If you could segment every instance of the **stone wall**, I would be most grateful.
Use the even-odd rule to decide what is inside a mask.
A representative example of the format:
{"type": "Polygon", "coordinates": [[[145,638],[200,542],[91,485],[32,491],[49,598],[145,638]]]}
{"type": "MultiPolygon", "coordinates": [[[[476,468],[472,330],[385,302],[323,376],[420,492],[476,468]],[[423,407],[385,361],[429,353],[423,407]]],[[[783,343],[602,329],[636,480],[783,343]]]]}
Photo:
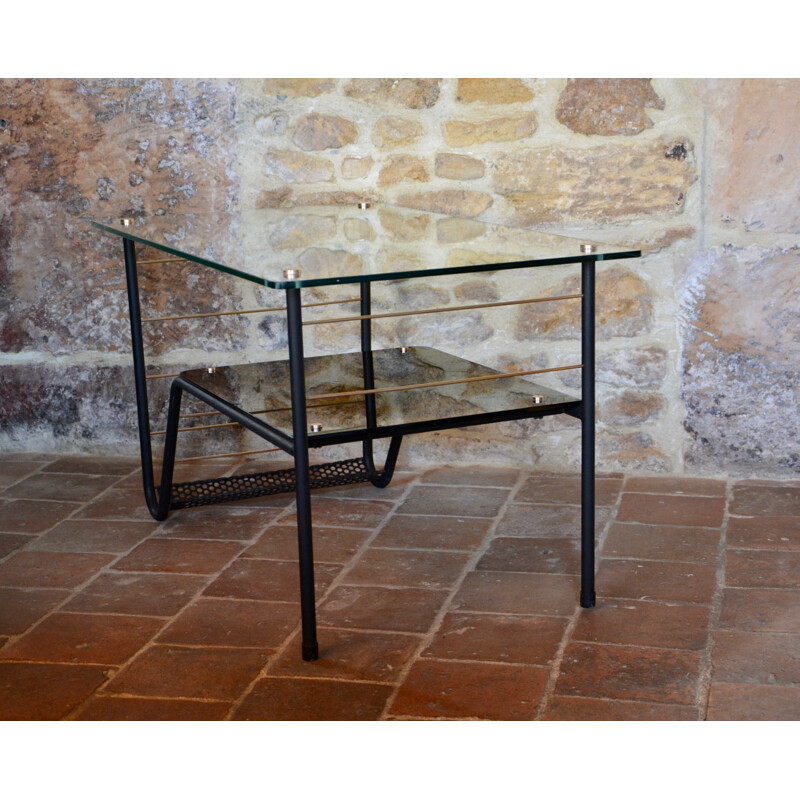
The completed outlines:
{"type": "MultiPolygon", "coordinates": [[[[136,451],[124,284],[118,242],[89,233],[81,217],[179,213],[191,210],[296,209],[368,198],[465,217],[446,243],[453,262],[516,252],[519,242],[488,242],[470,234],[470,219],[533,226],[645,249],[643,258],[598,268],[598,460],[602,469],[796,477],[800,468],[800,395],[795,381],[799,336],[800,171],[800,80],[269,79],[234,81],[0,81],[0,447],[7,450],[136,451]]],[[[378,328],[376,342],[389,346],[411,337],[498,367],[568,364],[578,330],[574,305],[546,305],[408,319],[378,328]]],[[[563,469],[579,463],[579,431],[574,421],[552,419],[420,436],[404,444],[404,465],[454,459],[563,469]]],[[[202,324],[192,320],[148,334],[147,348],[158,367],[285,357],[286,339],[279,314],[202,324]]],[[[145,307],[154,311],[234,310],[270,301],[266,291],[195,268],[145,273],[145,307]]],[[[452,283],[431,282],[387,289],[386,304],[409,307],[496,299],[510,290],[491,275],[452,283]]],[[[277,231],[279,247],[308,260],[344,258],[321,227],[277,231]]],[[[315,325],[307,349],[318,354],[355,344],[355,331],[315,325]]],[[[575,288],[575,273],[555,271],[545,292],[566,293],[575,288]]],[[[550,378],[552,387],[575,392],[580,378],[566,371],[550,378]]],[[[421,245],[401,215],[409,259],[420,258],[421,245]]],[[[225,230],[213,230],[215,248],[231,247],[225,230]]]]}

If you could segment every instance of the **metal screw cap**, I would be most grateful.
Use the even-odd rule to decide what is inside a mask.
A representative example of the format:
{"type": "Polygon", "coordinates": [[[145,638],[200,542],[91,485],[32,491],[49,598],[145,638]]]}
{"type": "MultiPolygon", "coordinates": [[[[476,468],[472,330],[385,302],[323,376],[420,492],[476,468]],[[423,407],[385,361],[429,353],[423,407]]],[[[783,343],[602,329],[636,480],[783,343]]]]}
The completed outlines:
{"type": "Polygon", "coordinates": [[[213,367],[208,367],[206,368],[206,372],[209,374],[214,374],[216,371],[216,367],[211,366],[213,367]]]}
{"type": "Polygon", "coordinates": [[[133,218],[121,218],[120,220],[120,224],[124,227],[128,227],[132,226],[133,222],[133,218]]]}
{"type": "Polygon", "coordinates": [[[358,203],[358,208],[362,210],[369,209],[371,204],[367,201],[363,201],[358,203]]]}
{"type": "Polygon", "coordinates": [[[322,425],[318,423],[315,423],[310,425],[310,431],[313,433],[318,433],[322,431],[322,425]]]}
{"type": "Polygon", "coordinates": [[[543,404],[544,402],[544,397],[541,395],[532,395],[532,400],[534,404],[543,404]]]}
{"type": "Polygon", "coordinates": [[[401,346],[400,348],[400,352],[403,354],[407,354],[409,351],[409,347],[407,346],[401,346]]]}
{"type": "Polygon", "coordinates": [[[283,272],[283,277],[287,280],[296,280],[300,278],[301,273],[300,269],[293,268],[291,269],[285,269],[283,272]]]}
{"type": "Polygon", "coordinates": [[[592,254],[596,252],[596,245],[590,243],[586,243],[581,245],[581,252],[585,254],[592,254]]]}

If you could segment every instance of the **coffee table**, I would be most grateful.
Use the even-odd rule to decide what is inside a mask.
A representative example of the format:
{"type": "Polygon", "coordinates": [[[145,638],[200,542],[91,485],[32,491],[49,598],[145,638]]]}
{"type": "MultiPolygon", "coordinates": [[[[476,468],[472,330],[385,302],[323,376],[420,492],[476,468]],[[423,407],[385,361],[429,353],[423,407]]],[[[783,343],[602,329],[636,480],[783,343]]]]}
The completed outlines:
{"type": "Polygon", "coordinates": [[[310,492],[315,488],[367,481],[384,488],[391,480],[403,437],[425,432],[563,414],[581,420],[581,607],[594,606],[595,326],[595,272],[597,262],[638,258],[642,252],[538,231],[371,202],[347,202],[329,205],[186,215],[140,216],[91,223],[96,230],[119,237],[123,250],[129,306],[140,447],[145,500],[153,518],[163,521],[172,510],[293,491],[296,505],[302,627],[302,659],[318,659],[310,492]],[[287,359],[202,366],[163,376],[171,380],[165,430],[152,432],[142,325],[245,314],[284,314],[287,359]],[[542,303],[580,304],[580,360],[572,363],[497,370],[455,354],[471,341],[487,336],[480,315],[504,313],[542,303]],[[173,484],[179,433],[195,429],[199,414],[182,414],[183,395],[188,395],[228,421],[218,426],[240,426],[293,458],[293,468],[173,484]],[[142,315],[136,246],[157,250],[158,258],[141,260],[168,276],[178,263],[230,275],[282,296],[280,306],[148,317],[142,315]],[[352,326],[358,337],[349,352],[306,357],[303,331],[314,325],[352,326]],[[424,335],[427,327],[416,324],[430,315],[460,315],[466,325],[435,330],[439,348],[418,340],[380,349],[373,346],[374,326],[399,321],[389,338],[424,335]],[[581,270],[573,291],[535,293],[545,271],[572,267],[581,270]],[[529,378],[567,370],[580,371],[581,392],[575,397],[533,382],[529,378]],[[313,465],[308,452],[315,448],[361,442],[362,456],[313,465]],[[161,474],[156,482],[152,440],[156,432],[164,437],[161,474]],[[390,441],[382,468],[377,468],[372,444],[381,438],[390,441]],[[453,294],[435,287],[459,279],[473,277],[453,294]],[[420,307],[419,297],[439,300],[430,307],[420,307]],[[423,281],[416,294],[400,287],[423,281]],[[373,288],[384,289],[381,298],[373,298],[373,288]]]}

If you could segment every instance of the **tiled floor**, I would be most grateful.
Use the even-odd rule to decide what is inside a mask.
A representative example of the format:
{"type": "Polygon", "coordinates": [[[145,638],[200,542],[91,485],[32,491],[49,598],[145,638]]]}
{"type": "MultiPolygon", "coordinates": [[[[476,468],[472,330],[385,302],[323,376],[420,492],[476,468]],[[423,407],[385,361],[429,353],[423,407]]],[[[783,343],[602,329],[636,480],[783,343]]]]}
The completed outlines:
{"type": "MultiPolygon", "coordinates": [[[[321,659],[309,664],[300,659],[298,585],[291,496],[176,512],[161,525],[148,518],[134,460],[6,454],[0,466],[0,719],[364,720],[397,719],[588,720],[800,720],[800,483],[605,475],[597,478],[598,606],[590,611],[578,608],[579,477],[476,467],[442,467],[417,474],[400,473],[385,491],[359,485],[317,493],[313,502],[321,659]]],[[[183,480],[204,475],[199,466],[183,480]]]]}

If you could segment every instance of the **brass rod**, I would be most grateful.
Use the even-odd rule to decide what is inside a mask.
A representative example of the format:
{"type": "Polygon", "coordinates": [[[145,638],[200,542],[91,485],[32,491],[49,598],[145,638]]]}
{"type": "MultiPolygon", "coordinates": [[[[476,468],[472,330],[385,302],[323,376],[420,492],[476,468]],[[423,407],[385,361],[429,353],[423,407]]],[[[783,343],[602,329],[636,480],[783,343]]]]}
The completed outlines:
{"type": "MultiPolygon", "coordinates": [[[[271,307],[267,308],[262,308],[228,311],[199,313],[195,314],[177,315],[149,318],[142,318],[142,322],[151,322],[168,321],[233,315],[274,312],[279,311],[286,311],[286,307],[271,307]]],[[[359,298],[348,298],[350,299],[325,301],[303,304],[303,308],[352,303],[359,302],[359,298]]]]}
{"type": "Polygon", "coordinates": [[[373,389],[363,389],[325,394],[308,395],[306,400],[315,400],[349,396],[357,396],[418,389],[483,381],[560,371],[566,370],[581,369],[581,364],[549,368],[502,373],[418,384],[396,386],[373,389]]]}
{"type": "Polygon", "coordinates": [[[459,311],[506,306],[574,299],[581,299],[581,293],[561,296],[544,297],[512,301],[502,301],[490,303],[417,310],[413,311],[391,312],[377,314],[357,315],[346,317],[303,321],[303,325],[311,325],[387,318],[402,316],[409,316],[454,311],[459,311]]]}
{"type": "MultiPolygon", "coordinates": [[[[358,404],[358,401],[350,400],[339,403],[323,403],[316,405],[307,405],[307,409],[320,408],[330,408],[358,404]]],[[[291,411],[291,406],[287,406],[246,412],[250,414],[266,414],[291,411]]],[[[183,414],[178,415],[183,419],[195,418],[212,415],[221,415],[223,412],[213,411],[199,412],[183,414]]]]}
{"type": "MultiPolygon", "coordinates": [[[[226,423],[222,423],[206,425],[202,425],[179,428],[177,429],[177,433],[212,429],[240,425],[238,422],[230,422],[226,423]]],[[[156,431],[152,431],[150,435],[153,437],[156,436],[162,436],[166,434],[166,430],[160,430],[156,431]]]]}
{"type": "Polygon", "coordinates": [[[146,376],[146,380],[153,380],[157,379],[166,378],[177,377],[181,373],[167,373],[165,374],[159,374],[146,376]]]}
{"type": "Polygon", "coordinates": [[[173,258],[151,259],[143,259],[137,260],[137,264],[158,264],[163,263],[184,262],[191,263],[188,259],[184,258],[172,257],[173,258]]]}
{"type": "Polygon", "coordinates": [[[249,455],[281,451],[281,448],[269,448],[269,449],[235,452],[219,454],[214,454],[176,459],[174,463],[182,463],[201,460],[236,456],[243,455],[249,455]]]}

